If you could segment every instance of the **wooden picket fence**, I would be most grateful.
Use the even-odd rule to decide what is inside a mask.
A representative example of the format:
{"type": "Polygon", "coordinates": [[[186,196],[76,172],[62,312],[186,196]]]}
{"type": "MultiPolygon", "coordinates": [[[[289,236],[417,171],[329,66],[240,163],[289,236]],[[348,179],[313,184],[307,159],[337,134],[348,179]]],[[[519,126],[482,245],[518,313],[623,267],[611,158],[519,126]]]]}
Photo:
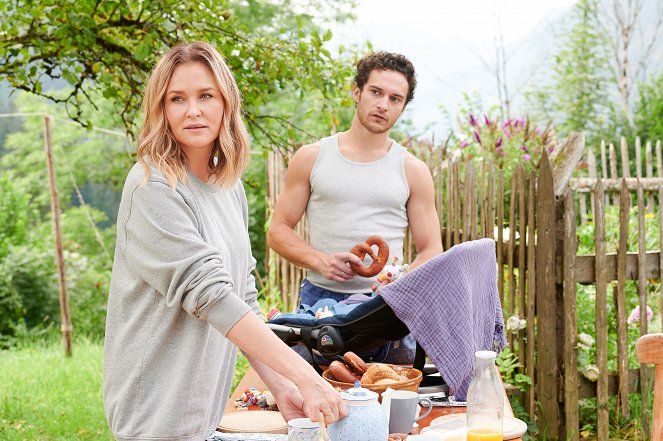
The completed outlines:
{"type": "MultiPolygon", "coordinates": [[[[628,370],[625,293],[625,284],[628,279],[637,281],[641,311],[646,311],[647,280],[660,279],[663,262],[660,251],[646,251],[644,245],[644,207],[663,206],[663,175],[661,171],[661,146],[657,143],[656,154],[659,177],[653,177],[646,165],[646,178],[611,175],[609,179],[595,174],[588,177],[571,177],[584,152],[584,136],[573,133],[549,157],[544,153],[537,171],[528,171],[521,165],[506,174],[489,161],[464,161],[445,149],[422,145],[415,146],[410,150],[429,165],[436,188],[436,201],[445,250],[461,242],[487,237],[495,240],[498,266],[498,286],[505,318],[517,316],[526,320],[526,328],[508,335],[510,347],[518,357],[520,373],[530,376],[532,383],[520,397],[531,418],[537,415],[539,429],[549,438],[579,440],[579,399],[597,397],[597,439],[608,439],[608,395],[619,395],[619,412],[629,417],[628,393],[638,391],[647,397],[649,368],[628,370]],[[577,369],[576,284],[596,285],[596,352],[599,375],[595,383],[586,379],[577,369]],[[620,246],[616,254],[605,251],[605,202],[616,201],[620,208],[620,246]],[[618,341],[618,372],[607,371],[608,323],[608,286],[612,288],[615,305],[618,341]],[[595,255],[577,256],[576,225],[589,219],[587,197],[595,224],[595,255]],[[627,253],[628,215],[633,191],[639,208],[638,253],[627,253]],[[652,200],[655,192],[659,201],[652,200]]],[[[269,257],[270,281],[283,297],[284,304],[294,308],[304,272],[271,252],[269,257]]],[[[288,158],[274,152],[268,159],[268,204],[271,209],[282,187],[288,158]]],[[[404,261],[412,261],[416,254],[407,232],[404,261]]],[[[646,437],[650,422],[648,410],[644,405],[641,420],[646,437]]],[[[647,333],[647,320],[640,320],[640,334],[647,333]]],[[[616,159],[603,166],[600,170],[609,170],[616,165],[616,159]]],[[[659,212],[659,230],[663,235],[663,213],[659,212]]],[[[305,237],[305,220],[296,228],[305,237]]],[[[628,165],[627,149],[622,148],[622,160],[628,165]]]]}
{"type": "MultiPolygon", "coordinates": [[[[600,375],[596,385],[598,439],[608,439],[608,396],[618,394],[619,411],[626,417],[631,416],[627,394],[635,391],[639,381],[639,391],[644,400],[649,396],[651,373],[648,367],[629,371],[628,366],[627,314],[625,293],[627,279],[636,281],[641,317],[646,317],[648,284],[660,283],[663,266],[663,255],[660,250],[663,239],[663,156],[660,140],[655,143],[655,156],[652,142],[647,142],[644,149],[644,171],[641,140],[636,137],[634,145],[635,161],[629,160],[629,146],[623,137],[620,143],[619,158],[614,145],[602,142],[599,149],[601,161],[598,171],[594,152],[588,149],[586,162],[588,177],[581,177],[571,180],[570,189],[576,194],[580,211],[579,220],[581,224],[587,222],[590,209],[595,231],[595,256],[569,256],[569,265],[575,269],[569,271],[568,277],[577,283],[596,284],[596,297],[597,365],[601,373],[607,372],[608,344],[607,290],[610,285],[614,300],[617,329],[617,374],[615,380],[607,375],[600,375]],[[616,253],[607,253],[605,249],[605,211],[609,205],[619,206],[619,243],[616,253]],[[659,251],[646,250],[645,218],[648,214],[654,216],[658,206],[658,228],[659,251]],[[637,208],[637,252],[627,253],[629,233],[629,214],[634,203],[637,208]],[[635,164],[635,178],[630,172],[635,164]],[[654,160],[656,165],[656,177],[654,173],[654,160]]],[[[651,421],[648,406],[643,406],[640,418],[646,438],[648,438],[651,421]]],[[[569,198],[564,205],[565,216],[575,218],[573,199],[569,198]]],[[[578,383],[576,378],[568,378],[564,389],[577,390],[578,383]]],[[[648,319],[641,319],[639,323],[640,336],[648,333],[648,319]]],[[[564,231],[567,237],[575,237],[575,222],[564,231]]],[[[571,394],[567,407],[577,406],[577,397],[571,394]]],[[[659,285],[661,300],[660,315],[663,324],[663,291],[659,285]]],[[[565,247],[573,247],[572,241],[568,238],[565,247]]]]}
{"type": "MultiPolygon", "coordinates": [[[[267,252],[267,271],[271,297],[280,297],[282,310],[293,311],[298,305],[298,295],[300,286],[306,274],[305,270],[292,264],[269,248],[267,252]]],[[[266,193],[267,205],[266,209],[268,219],[271,219],[271,214],[277,198],[284,187],[287,165],[294,152],[283,153],[279,150],[269,152],[267,160],[267,189],[266,193]]],[[[303,239],[308,240],[306,215],[294,229],[303,239]]]]}

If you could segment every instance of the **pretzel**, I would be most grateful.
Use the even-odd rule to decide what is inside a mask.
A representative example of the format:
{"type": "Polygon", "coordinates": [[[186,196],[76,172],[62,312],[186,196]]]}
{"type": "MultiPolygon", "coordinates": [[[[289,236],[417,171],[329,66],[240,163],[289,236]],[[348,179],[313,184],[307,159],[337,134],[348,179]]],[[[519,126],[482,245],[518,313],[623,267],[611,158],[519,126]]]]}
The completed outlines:
{"type": "Polygon", "coordinates": [[[363,261],[367,253],[373,260],[372,264],[368,267],[361,265],[350,263],[350,266],[354,273],[360,276],[367,277],[372,277],[378,274],[383,269],[387,262],[389,255],[389,246],[385,239],[376,235],[374,235],[367,238],[365,242],[356,245],[349,251],[357,256],[363,261]],[[378,247],[377,257],[370,246],[375,245],[378,247]]]}

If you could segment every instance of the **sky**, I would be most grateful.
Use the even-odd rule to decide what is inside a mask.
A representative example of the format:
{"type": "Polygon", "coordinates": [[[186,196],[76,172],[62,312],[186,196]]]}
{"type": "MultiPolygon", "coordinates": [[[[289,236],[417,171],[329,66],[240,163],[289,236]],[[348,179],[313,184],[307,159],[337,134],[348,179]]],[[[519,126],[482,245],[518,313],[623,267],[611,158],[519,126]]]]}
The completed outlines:
{"type": "Polygon", "coordinates": [[[494,65],[496,36],[501,33],[510,61],[507,70],[512,90],[526,90],[525,79],[542,66],[544,59],[549,57],[555,32],[552,22],[570,9],[576,0],[358,0],[356,10],[357,22],[351,26],[334,29],[334,40],[341,43],[356,43],[369,39],[376,50],[385,50],[402,53],[411,59],[417,71],[418,84],[414,100],[408,107],[407,114],[418,129],[445,137],[449,125],[440,121],[444,118],[440,105],[451,114],[455,114],[464,93],[478,92],[487,104],[497,104],[496,80],[489,66],[494,65]]]}
{"type": "Polygon", "coordinates": [[[361,29],[366,29],[373,38],[380,38],[380,34],[387,33],[390,26],[398,26],[417,32],[422,32],[441,39],[472,44],[492,44],[497,28],[497,24],[501,22],[505,43],[511,43],[530,32],[546,18],[564,11],[574,4],[575,0],[414,0],[407,1],[396,0],[360,0],[356,12],[361,29]]]}

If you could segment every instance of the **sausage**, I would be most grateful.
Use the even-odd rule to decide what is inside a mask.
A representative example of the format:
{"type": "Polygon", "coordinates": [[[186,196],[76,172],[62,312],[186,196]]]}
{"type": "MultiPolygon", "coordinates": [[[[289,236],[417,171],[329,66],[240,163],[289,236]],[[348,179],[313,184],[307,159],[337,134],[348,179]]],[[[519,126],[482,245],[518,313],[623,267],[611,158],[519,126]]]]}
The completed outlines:
{"type": "Polygon", "coordinates": [[[348,351],[343,355],[343,359],[346,365],[353,371],[359,375],[363,375],[366,371],[368,369],[368,365],[356,354],[352,352],[348,351]]]}
{"type": "Polygon", "coordinates": [[[357,256],[363,261],[367,253],[373,260],[372,264],[368,267],[361,265],[350,263],[350,266],[354,273],[360,276],[367,277],[372,277],[378,274],[383,269],[387,262],[389,255],[389,246],[385,239],[380,236],[374,235],[368,237],[365,242],[356,245],[349,251],[357,256]],[[377,257],[370,246],[375,245],[378,247],[377,257]]]}
{"type": "Polygon", "coordinates": [[[339,361],[333,361],[329,366],[329,370],[332,375],[339,381],[345,383],[349,383],[353,384],[355,381],[360,380],[360,377],[355,374],[344,364],[339,361]]]}

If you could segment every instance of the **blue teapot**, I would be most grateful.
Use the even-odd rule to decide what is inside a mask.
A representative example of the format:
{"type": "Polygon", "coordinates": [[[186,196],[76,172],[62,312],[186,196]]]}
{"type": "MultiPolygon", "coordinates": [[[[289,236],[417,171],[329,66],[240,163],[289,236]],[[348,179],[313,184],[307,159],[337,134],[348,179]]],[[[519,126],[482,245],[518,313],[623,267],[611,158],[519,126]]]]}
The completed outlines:
{"type": "Polygon", "coordinates": [[[378,395],[377,393],[361,387],[359,381],[356,381],[354,387],[340,393],[345,403],[348,413],[346,417],[329,425],[328,432],[331,441],[367,441],[386,440],[388,437],[388,423],[381,406],[378,401],[378,395]]]}

